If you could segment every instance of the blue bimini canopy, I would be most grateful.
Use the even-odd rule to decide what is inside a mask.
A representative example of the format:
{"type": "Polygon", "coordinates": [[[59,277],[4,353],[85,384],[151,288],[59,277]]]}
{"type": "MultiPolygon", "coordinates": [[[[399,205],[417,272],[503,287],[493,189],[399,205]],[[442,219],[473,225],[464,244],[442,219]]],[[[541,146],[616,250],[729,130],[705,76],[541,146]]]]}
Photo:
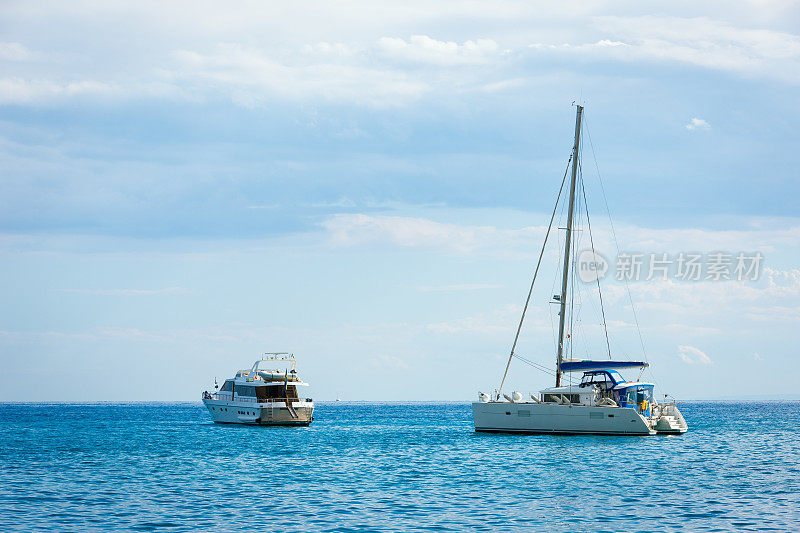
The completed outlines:
{"type": "Polygon", "coordinates": [[[605,370],[627,368],[641,368],[648,367],[650,363],[638,361],[623,361],[601,360],[597,361],[589,360],[570,360],[561,363],[561,370],[565,372],[590,371],[595,370],[605,370]]]}

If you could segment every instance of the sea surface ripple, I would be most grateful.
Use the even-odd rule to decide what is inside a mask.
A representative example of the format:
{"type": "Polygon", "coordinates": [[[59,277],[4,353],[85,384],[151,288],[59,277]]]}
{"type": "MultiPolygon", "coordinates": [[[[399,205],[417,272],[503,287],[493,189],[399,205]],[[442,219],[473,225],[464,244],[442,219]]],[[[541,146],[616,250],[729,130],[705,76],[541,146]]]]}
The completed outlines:
{"type": "Polygon", "coordinates": [[[530,436],[474,433],[470,404],[408,404],[334,403],[317,405],[314,424],[307,428],[273,428],[213,424],[201,403],[127,404],[0,404],[0,530],[5,531],[262,531],[465,531],[676,531],[783,531],[800,529],[800,402],[726,403],[683,403],[681,407],[691,430],[684,436],[620,437],[598,436],[530,436]]]}

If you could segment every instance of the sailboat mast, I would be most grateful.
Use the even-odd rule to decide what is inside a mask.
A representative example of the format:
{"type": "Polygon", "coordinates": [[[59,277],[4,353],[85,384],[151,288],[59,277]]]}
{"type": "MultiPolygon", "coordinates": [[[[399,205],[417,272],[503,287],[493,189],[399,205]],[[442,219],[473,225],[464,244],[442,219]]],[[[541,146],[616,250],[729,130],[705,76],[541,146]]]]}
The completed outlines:
{"type": "Polygon", "coordinates": [[[556,378],[555,387],[561,386],[561,365],[563,361],[564,353],[564,336],[566,313],[566,296],[568,283],[570,252],[575,198],[578,164],[579,147],[581,126],[581,122],[583,107],[578,104],[577,109],[574,145],[573,150],[568,213],[564,257],[562,281],[560,299],[558,349],[557,359],[556,378]]]}

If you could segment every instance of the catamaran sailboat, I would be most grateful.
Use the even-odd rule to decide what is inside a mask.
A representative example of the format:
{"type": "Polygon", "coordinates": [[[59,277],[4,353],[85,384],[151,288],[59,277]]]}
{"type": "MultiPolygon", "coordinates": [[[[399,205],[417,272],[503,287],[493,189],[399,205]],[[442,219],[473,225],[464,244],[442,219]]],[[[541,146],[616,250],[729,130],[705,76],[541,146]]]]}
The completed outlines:
{"type": "Polygon", "coordinates": [[[213,393],[205,391],[202,396],[203,401],[214,421],[218,423],[232,423],[258,425],[308,426],[313,420],[314,403],[311,398],[299,398],[297,388],[308,384],[300,380],[297,375],[295,358],[293,354],[285,353],[267,353],[255,362],[250,369],[239,370],[233,378],[226,380],[221,388],[213,393]],[[261,368],[264,362],[273,367],[282,365],[286,368],[261,368]]]}
{"type": "Polygon", "coordinates": [[[560,294],[554,295],[554,301],[559,307],[559,319],[555,376],[555,386],[525,397],[517,390],[508,395],[502,393],[512,359],[516,356],[515,352],[525,317],[561,196],[560,190],[539,259],[500,386],[492,395],[480,393],[478,401],[473,404],[474,428],[480,432],[501,432],[630,435],[679,434],[688,431],[688,426],[674,401],[658,403],[654,394],[654,384],[637,380],[628,381],[619,373],[639,370],[641,374],[649,365],[647,361],[629,361],[613,360],[606,330],[609,360],[596,360],[568,357],[567,342],[572,349],[571,322],[567,322],[568,290],[570,286],[571,263],[570,256],[574,233],[573,221],[575,213],[577,176],[579,172],[580,140],[583,107],[578,105],[574,141],[571,159],[571,173],[564,252],[560,294]],[[562,384],[563,373],[583,372],[581,380],[574,384],[562,384]]]}

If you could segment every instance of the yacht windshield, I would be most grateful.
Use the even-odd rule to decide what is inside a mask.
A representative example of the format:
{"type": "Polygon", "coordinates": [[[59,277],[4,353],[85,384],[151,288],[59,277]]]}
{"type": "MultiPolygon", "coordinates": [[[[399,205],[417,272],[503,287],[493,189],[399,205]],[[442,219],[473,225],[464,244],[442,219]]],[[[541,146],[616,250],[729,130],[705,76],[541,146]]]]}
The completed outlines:
{"type": "Polygon", "coordinates": [[[603,371],[593,371],[591,372],[584,372],[580,386],[583,387],[587,387],[593,385],[598,385],[601,389],[606,390],[613,388],[614,384],[607,372],[603,371]]]}
{"type": "Polygon", "coordinates": [[[624,383],[625,381],[617,371],[611,370],[595,370],[595,371],[584,372],[580,386],[585,387],[593,385],[598,385],[603,390],[609,390],[619,383],[624,383]]]}
{"type": "Polygon", "coordinates": [[[618,384],[620,383],[624,383],[626,381],[617,371],[613,370],[608,370],[610,371],[607,371],[613,381],[618,384]]]}

